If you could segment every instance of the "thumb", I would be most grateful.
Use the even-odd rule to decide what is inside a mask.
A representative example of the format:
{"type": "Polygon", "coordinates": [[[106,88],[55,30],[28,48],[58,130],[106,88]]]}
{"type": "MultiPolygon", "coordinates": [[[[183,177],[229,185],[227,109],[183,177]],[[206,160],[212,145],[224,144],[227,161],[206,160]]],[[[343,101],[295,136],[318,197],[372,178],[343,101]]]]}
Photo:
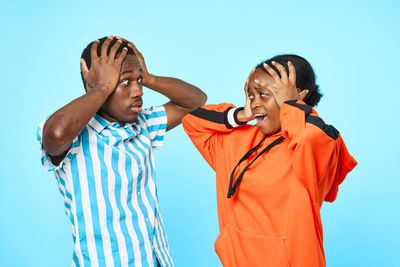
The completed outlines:
{"type": "Polygon", "coordinates": [[[81,57],[80,62],[82,75],[85,80],[86,80],[87,76],[89,72],[89,70],[87,66],[86,61],[82,58],[81,57]]]}
{"type": "Polygon", "coordinates": [[[302,90],[299,94],[299,99],[302,100],[305,98],[309,91],[310,90],[304,89],[306,90],[302,90]]]}

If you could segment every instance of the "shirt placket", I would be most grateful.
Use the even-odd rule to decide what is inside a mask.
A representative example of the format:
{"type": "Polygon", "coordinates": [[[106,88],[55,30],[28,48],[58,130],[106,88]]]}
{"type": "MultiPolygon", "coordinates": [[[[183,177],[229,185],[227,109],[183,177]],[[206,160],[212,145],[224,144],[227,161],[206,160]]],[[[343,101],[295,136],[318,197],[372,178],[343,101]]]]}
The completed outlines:
{"type": "MultiPolygon", "coordinates": [[[[148,236],[150,241],[154,240],[153,239],[155,219],[156,214],[155,209],[156,208],[151,206],[151,211],[154,215],[154,219],[152,222],[149,217],[148,210],[144,207],[140,207],[142,206],[137,203],[133,203],[138,206],[141,211],[145,216],[145,222],[148,236]]],[[[147,197],[145,192],[148,187],[148,183],[144,184],[144,189],[141,188],[142,179],[146,179],[143,176],[143,169],[139,164],[138,169],[138,178],[136,186],[137,195],[137,199],[142,199],[147,197]]],[[[133,125],[133,127],[125,127],[125,132],[126,130],[129,137],[131,137],[125,142],[129,142],[132,139],[137,137],[140,133],[141,127],[137,125],[133,125]]],[[[151,173],[146,175],[151,175],[152,170],[151,169],[147,171],[151,173]]],[[[149,152],[145,150],[145,155],[149,152]]]]}

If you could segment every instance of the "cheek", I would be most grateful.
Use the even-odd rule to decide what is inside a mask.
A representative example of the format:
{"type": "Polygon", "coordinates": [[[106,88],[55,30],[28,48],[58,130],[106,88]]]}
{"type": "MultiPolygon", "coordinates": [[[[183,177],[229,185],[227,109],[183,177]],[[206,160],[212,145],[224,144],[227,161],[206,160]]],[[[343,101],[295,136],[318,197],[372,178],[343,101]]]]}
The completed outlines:
{"type": "Polygon", "coordinates": [[[109,97],[105,103],[104,105],[108,108],[111,109],[119,109],[117,108],[122,106],[121,105],[123,102],[124,97],[123,96],[120,91],[116,90],[119,88],[117,88],[109,97]]]}
{"type": "Polygon", "coordinates": [[[271,98],[268,102],[266,106],[266,110],[267,109],[269,114],[270,122],[275,125],[280,125],[280,109],[274,98],[271,98]]]}
{"type": "Polygon", "coordinates": [[[267,109],[270,114],[271,115],[275,113],[276,113],[276,109],[280,109],[279,108],[276,102],[274,97],[267,97],[269,98],[265,98],[262,102],[265,109],[267,109]]]}

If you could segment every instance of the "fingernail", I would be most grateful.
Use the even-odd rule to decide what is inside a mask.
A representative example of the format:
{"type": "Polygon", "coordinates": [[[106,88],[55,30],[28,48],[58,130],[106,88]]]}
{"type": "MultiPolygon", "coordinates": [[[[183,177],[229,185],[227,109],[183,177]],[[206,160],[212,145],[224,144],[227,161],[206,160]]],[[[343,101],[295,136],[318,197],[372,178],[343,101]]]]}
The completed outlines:
{"type": "Polygon", "coordinates": [[[256,79],[254,81],[257,83],[260,81],[256,79]]]}
{"type": "Polygon", "coordinates": [[[273,64],[277,63],[275,61],[271,61],[272,65],[273,64]]]}

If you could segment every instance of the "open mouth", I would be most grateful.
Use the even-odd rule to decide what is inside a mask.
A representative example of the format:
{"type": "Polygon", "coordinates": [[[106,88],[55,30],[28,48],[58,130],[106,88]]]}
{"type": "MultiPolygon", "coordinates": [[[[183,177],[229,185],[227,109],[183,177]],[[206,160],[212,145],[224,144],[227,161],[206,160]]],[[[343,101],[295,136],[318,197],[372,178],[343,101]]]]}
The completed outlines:
{"type": "Polygon", "coordinates": [[[258,113],[256,114],[254,114],[254,115],[257,120],[257,124],[262,123],[267,117],[267,115],[266,114],[258,113]]]}
{"type": "Polygon", "coordinates": [[[133,112],[138,113],[142,112],[142,104],[135,104],[131,106],[130,107],[130,108],[133,112]]]}

